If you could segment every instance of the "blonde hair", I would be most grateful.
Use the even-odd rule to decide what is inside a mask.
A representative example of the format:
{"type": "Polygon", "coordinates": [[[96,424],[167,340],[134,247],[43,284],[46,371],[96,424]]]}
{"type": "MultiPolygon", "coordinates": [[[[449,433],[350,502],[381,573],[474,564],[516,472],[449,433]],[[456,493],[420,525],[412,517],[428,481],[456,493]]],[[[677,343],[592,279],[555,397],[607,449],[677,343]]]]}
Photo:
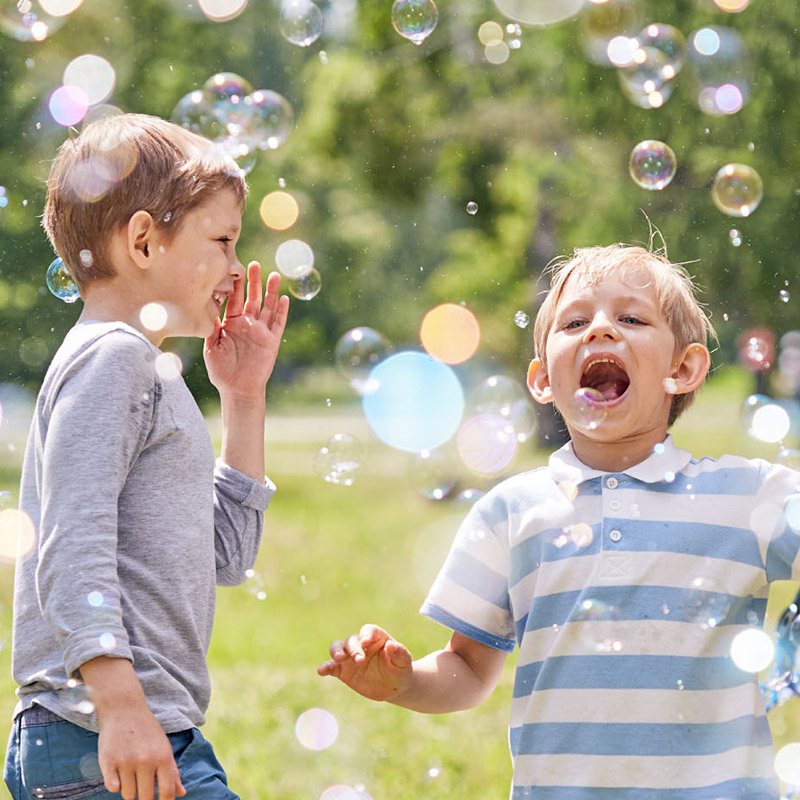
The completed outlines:
{"type": "Polygon", "coordinates": [[[243,208],[247,189],[244,174],[233,159],[210,141],[181,127],[156,117],[139,114],[121,114],[100,119],[87,125],[78,136],[63,143],[52,165],[48,180],[43,226],[51,243],[81,291],[93,280],[114,275],[108,249],[109,238],[127,223],[133,214],[140,210],[148,211],[168,239],[175,235],[187,213],[207,199],[213,191],[231,187],[243,208]]]}
{"type": "MultiPolygon", "coordinates": [[[[664,252],[647,250],[643,247],[619,243],[606,246],[598,246],[576,249],[571,257],[556,260],[547,268],[550,275],[550,289],[537,314],[534,326],[534,340],[535,354],[547,371],[546,341],[555,318],[557,307],[568,281],[577,274],[595,284],[607,275],[641,271],[647,275],[647,285],[653,289],[657,304],[674,335],[676,352],[683,351],[688,345],[696,342],[705,345],[708,339],[716,340],[716,334],[707,314],[695,295],[695,288],[691,276],[683,266],[671,262],[664,252]]],[[[673,395],[668,425],[672,424],[694,400],[694,392],[673,395]]]]}

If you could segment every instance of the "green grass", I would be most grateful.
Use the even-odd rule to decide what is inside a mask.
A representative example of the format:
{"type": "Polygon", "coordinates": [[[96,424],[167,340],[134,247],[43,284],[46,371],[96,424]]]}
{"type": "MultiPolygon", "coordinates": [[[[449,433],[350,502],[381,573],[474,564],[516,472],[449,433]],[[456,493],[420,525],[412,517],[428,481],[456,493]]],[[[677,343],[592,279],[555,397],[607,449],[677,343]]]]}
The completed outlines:
{"type": "MultiPolygon", "coordinates": [[[[451,504],[427,501],[416,492],[409,474],[410,459],[375,442],[355,409],[315,402],[312,412],[291,414],[284,405],[280,417],[271,417],[268,430],[269,473],[280,489],[268,513],[264,542],[251,585],[218,591],[217,621],[209,657],[214,692],[205,733],[213,743],[235,790],[244,798],[316,799],[331,784],[363,785],[374,798],[435,798],[497,800],[507,797],[511,771],[505,736],[514,660],[510,658],[499,687],[485,704],[471,711],[444,716],[425,716],[362,699],[334,680],[318,678],[315,666],[326,658],[330,639],[346,636],[368,621],[379,622],[418,654],[443,646],[449,633],[416,613],[457,525],[460,513],[451,504]],[[362,473],[351,488],[327,484],[312,473],[312,455],[335,432],[351,432],[367,443],[362,473]],[[293,734],[298,714],[316,705],[330,710],[339,722],[339,737],[333,746],[319,753],[304,749],[293,734]]],[[[774,458],[778,447],[754,443],[741,428],[738,409],[749,388],[746,375],[732,371],[717,374],[673,432],[677,443],[700,456],[730,452],[774,458]]],[[[0,656],[0,712],[10,716],[13,700],[9,669],[8,626],[11,596],[11,567],[0,569],[0,630],[6,631],[0,656]]],[[[793,701],[769,715],[778,744],[800,740],[800,701],[793,701]]],[[[794,593],[792,584],[776,585],[769,602],[770,626],[794,593]]],[[[530,450],[514,469],[544,463],[547,453],[530,450]]],[[[0,475],[0,489],[16,490],[16,472],[8,467],[0,475]]],[[[217,423],[211,419],[212,435],[217,435],[217,423]]]]}

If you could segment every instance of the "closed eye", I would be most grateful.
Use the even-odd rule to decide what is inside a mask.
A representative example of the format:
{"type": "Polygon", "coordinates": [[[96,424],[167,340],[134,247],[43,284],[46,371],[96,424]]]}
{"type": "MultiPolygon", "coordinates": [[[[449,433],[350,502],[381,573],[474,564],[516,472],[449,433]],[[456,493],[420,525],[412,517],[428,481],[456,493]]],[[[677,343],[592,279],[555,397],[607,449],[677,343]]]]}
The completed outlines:
{"type": "Polygon", "coordinates": [[[233,240],[229,237],[225,236],[226,237],[222,237],[218,238],[218,241],[225,243],[229,243],[233,240]]]}

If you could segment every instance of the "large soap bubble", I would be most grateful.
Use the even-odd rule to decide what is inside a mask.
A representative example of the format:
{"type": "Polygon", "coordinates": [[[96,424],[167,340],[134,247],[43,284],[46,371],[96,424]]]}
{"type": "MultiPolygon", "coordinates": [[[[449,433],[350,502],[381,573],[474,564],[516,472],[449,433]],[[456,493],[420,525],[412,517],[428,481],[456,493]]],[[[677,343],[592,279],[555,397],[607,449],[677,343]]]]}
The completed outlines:
{"type": "Polygon", "coordinates": [[[712,184],[711,193],[712,200],[717,208],[726,215],[736,217],[749,217],[760,203],[763,197],[763,183],[761,177],[755,169],[745,164],[732,163],[726,165],[719,169],[715,176],[712,184]]]}
{"type": "Polygon", "coordinates": [[[292,107],[286,99],[278,93],[270,90],[261,89],[253,92],[250,96],[250,112],[249,125],[246,129],[246,136],[252,145],[262,150],[273,150],[280,146],[286,139],[293,127],[294,115],[292,107]]]}
{"type": "Polygon", "coordinates": [[[363,397],[363,408],[368,422],[375,433],[383,442],[397,449],[413,452],[436,449],[450,439],[459,427],[464,408],[463,390],[454,372],[449,366],[425,354],[412,351],[404,351],[391,356],[377,365],[368,379],[377,388],[363,397]]]}
{"type": "Polygon", "coordinates": [[[537,26],[546,26],[561,22],[575,16],[583,6],[584,0],[494,0],[495,5],[502,14],[509,18],[522,23],[537,26]]]}
{"type": "Polygon", "coordinates": [[[322,33],[324,22],[323,14],[317,5],[311,0],[284,0],[281,4],[279,26],[282,34],[286,40],[300,47],[307,47],[316,41],[322,33]]]}

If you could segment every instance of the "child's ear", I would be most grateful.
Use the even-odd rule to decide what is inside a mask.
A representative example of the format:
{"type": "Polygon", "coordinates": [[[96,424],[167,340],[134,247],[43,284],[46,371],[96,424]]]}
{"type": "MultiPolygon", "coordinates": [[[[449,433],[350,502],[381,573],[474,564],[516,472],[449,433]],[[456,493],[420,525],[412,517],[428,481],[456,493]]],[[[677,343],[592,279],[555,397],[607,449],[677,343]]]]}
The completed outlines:
{"type": "Polygon", "coordinates": [[[675,362],[670,377],[674,380],[675,394],[685,394],[693,391],[700,387],[704,381],[710,367],[710,355],[708,349],[700,343],[692,343],[686,347],[683,352],[675,362]]]}
{"type": "Polygon", "coordinates": [[[546,404],[553,402],[553,394],[545,368],[540,359],[534,358],[530,363],[527,373],[527,384],[530,392],[537,403],[546,404]]]}
{"type": "Polygon", "coordinates": [[[129,256],[136,266],[142,269],[148,269],[151,265],[150,257],[154,249],[153,239],[156,232],[155,222],[150,214],[142,209],[132,215],[126,226],[127,250],[129,256]]]}

